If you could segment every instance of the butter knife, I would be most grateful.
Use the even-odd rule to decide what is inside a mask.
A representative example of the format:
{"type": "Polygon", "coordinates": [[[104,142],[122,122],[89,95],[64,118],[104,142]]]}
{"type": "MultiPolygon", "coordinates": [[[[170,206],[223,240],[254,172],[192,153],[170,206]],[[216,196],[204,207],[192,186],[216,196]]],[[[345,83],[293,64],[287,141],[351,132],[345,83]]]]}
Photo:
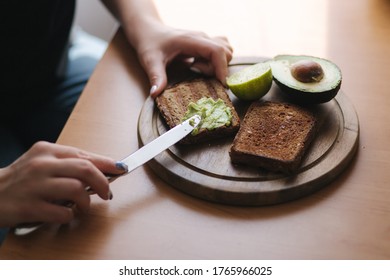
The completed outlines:
{"type": "MultiPolygon", "coordinates": [[[[195,115],[182,123],[169,130],[157,138],[142,147],[138,150],[121,160],[121,162],[127,165],[127,172],[119,175],[107,176],[110,182],[112,182],[118,178],[128,174],[138,167],[142,165],[150,160],[182,139],[190,133],[198,126],[201,120],[201,116],[195,115]]],[[[23,223],[14,228],[15,235],[25,235],[30,233],[42,226],[43,222],[37,222],[33,223],[23,223]]],[[[63,201],[58,204],[68,207],[71,207],[75,204],[71,201],[63,201]]],[[[94,192],[91,188],[87,187],[86,190],[89,194],[94,194],[94,192]]]]}

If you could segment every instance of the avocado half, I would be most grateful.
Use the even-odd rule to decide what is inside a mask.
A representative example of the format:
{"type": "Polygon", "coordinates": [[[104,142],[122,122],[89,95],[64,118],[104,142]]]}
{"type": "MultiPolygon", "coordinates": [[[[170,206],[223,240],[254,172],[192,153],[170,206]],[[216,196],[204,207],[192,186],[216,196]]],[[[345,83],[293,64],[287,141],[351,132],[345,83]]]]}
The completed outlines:
{"type": "Polygon", "coordinates": [[[270,63],[274,80],[276,84],[280,87],[281,91],[287,99],[293,102],[301,104],[316,104],[328,102],[335,97],[341,87],[342,77],[341,71],[337,65],[328,60],[316,57],[303,55],[278,55],[271,60],[270,63]],[[297,75],[293,75],[295,66],[301,62],[308,64],[316,64],[322,71],[321,75],[318,75],[318,79],[314,77],[313,79],[309,81],[301,79],[301,81],[297,79],[297,75]]]}

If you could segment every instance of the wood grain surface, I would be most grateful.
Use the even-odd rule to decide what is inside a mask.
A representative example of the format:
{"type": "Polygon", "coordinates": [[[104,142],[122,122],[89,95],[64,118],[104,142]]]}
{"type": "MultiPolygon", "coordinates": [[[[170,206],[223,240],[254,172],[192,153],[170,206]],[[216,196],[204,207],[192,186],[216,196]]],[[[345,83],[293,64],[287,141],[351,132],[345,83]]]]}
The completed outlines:
{"type": "MultiPolygon", "coordinates": [[[[319,125],[317,134],[312,144],[307,152],[299,169],[295,174],[289,175],[271,172],[258,168],[234,164],[230,162],[229,152],[234,136],[221,139],[214,140],[204,144],[184,145],[177,144],[162,153],[149,162],[150,167],[165,181],[174,187],[196,197],[214,202],[235,205],[266,205],[280,203],[296,199],[309,194],[325,186],[340,174],[349,163],[356,151],[359,135],[359,127],[358,118],[353,106],[341,90],[336,98],[327,103],[307,107],[316,115],[319,125]]],[[[139,117],[138,130],[140,145],[146,144],[165,132],[167,127],[157,108],[153,99],[147,98],[139,117]]],[[[239,57],[233,60],[230,66],[230,72],[232,73],[254,63],[261,61],[265,58],[239,57]]],[[[250,103],[238,100],[232,93],[228,91],[230,97],[241,119],[242,119],[250,103]]],[[[279,89],[274,83],[271,90],[263,99],[273,101],[286,102],[281,96],[279,89]]]]}
{"type": "MultiPolygon", "coordinates": [[[[226,35],[234,48],[234,56],[273,56],[279,54],[308,54],[330,59],[341,67],[343,74],[342,92],[334,101],[343,108],[344,127],[350,127],[354,119],[347,119],[343,106],[352,103],[359,116],[359,141],[356,155],[347,168],[331,182],[318,191],[287,203],[257,207],[240,207],[206,201],[186,194],[160,179],[149,166],[141,166],[129,175],[115,181],[111,186],[114,196],[112,201],[103,201],[97,196],[91,196],[91,207],[88,213],[79,213],[70,225],[51,225],[23,238],[10,233],[0,248],[0,259],[111,260],[175,260],[296,260],[390,260],[390,145],[389,80],[386,75],[390,68],[390,4],[388,0],[356,0],[352,2],[347,0],[300,0],[296,1],[274,0],[241,0],[239,6],[235,0],[200,1],[196,0],[156,0],[161,16],[171,26],[205,31],[211,35],[226,35]]],[[[123,32],[119,31],[112,40],[106,54],[98,65],[60,137],[58,142],[119,159],[138,149],[137,128],[138,119],[151,85],[138,62],[136,53],[129,46],[123,32]]],[[[344,128],[344,133],[352,133],[344,128]]]]}

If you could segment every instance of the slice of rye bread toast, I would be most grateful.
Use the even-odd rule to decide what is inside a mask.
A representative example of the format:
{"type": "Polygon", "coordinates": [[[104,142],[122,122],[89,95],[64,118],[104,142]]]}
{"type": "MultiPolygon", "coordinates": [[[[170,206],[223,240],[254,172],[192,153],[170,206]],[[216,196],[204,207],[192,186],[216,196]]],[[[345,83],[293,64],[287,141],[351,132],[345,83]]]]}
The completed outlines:
{"type": "Polygon", "coordinates": [[[242,123],[240,129],[235,138],[229,153],[233,163],[241,163],[249,165],[256,166],[272,171],[287,173],[294,173],[300,166],[304,154],[315,135],[315,129],[317,121],[315,116],[309,110],[290,104],[284,103],[255,101],[250,105],[242,123]]]}
{"type": "Polygon", "coordinates": [[[230,126],[222,126],[215,129],[214,130],[200,129],[198,134],[194,135],[190,134],[180,141],[181,144],[187,144],[205,142],[212,139],[219,138],[237,133],[240,125],[240,119],[228,95],[224,86],[220,82],[215,79],[200,78],[181,82],[168,87],[161,95],[159,95],[156,99],[157,106],[161,114],[170,128],[172,128],[181,123],[185,115],[190,102],[196,102],[203,97],[212,97],[215,101],[219,98],[223,100],[226,105],[231,108],[232,120],[230,126]]]}

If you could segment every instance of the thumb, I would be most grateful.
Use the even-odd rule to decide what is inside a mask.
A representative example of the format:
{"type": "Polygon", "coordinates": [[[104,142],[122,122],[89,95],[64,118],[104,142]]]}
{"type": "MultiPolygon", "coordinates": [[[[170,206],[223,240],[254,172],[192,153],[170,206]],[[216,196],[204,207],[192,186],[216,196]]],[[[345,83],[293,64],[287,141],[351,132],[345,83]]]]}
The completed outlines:
{"type": "Polygon", "coordinates": [[[162,58],[158,59],[158,57],[152,56],[154,57],[149,57],[149,59],[145,59],[143,64],[151,86],[150,90],[150,94],[153,99],[163,92],[162,91],[166,88],[167,82],[166,66],[163,59],[162,58]]]}

